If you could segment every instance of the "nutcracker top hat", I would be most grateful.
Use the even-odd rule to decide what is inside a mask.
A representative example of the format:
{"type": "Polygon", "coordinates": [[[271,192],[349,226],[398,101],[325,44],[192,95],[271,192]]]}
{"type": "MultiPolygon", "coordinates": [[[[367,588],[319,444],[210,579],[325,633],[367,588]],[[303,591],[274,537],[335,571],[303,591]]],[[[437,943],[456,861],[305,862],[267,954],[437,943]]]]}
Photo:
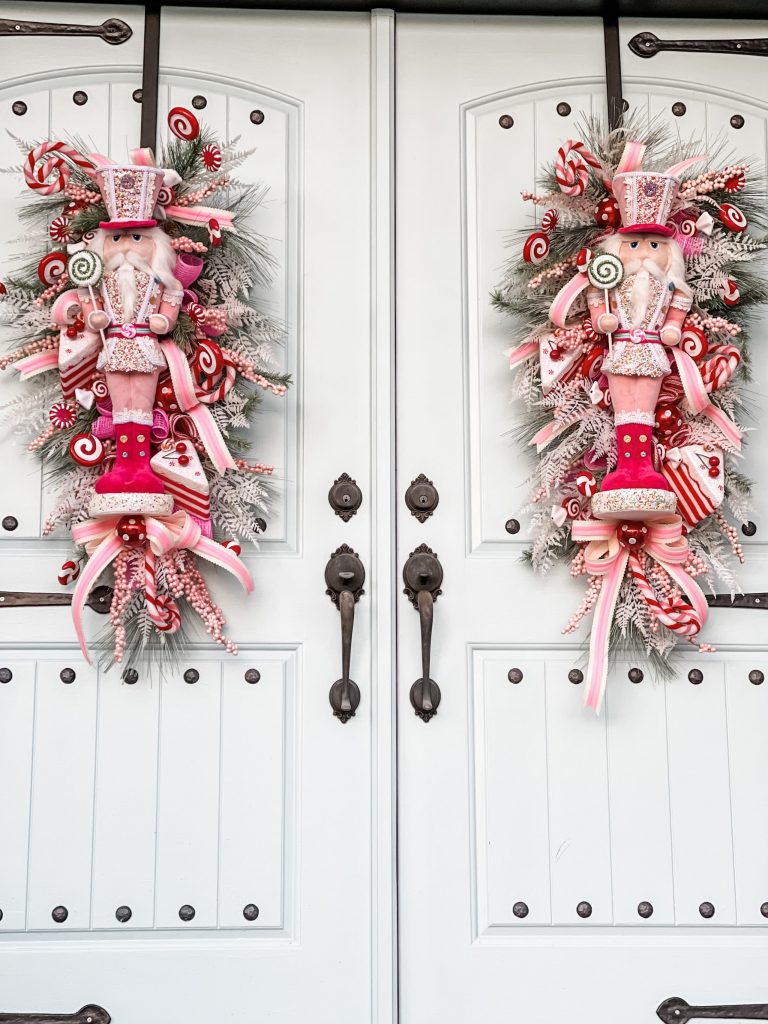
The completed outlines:
{"type": "Polygon", "coordinates": [[[158,168],[140,165],[128,165],[122,166],[108,165],[96,169],[95,177],[108,211],[109,220],[99,224],[100,228],[108,230],[129,230],[133,228],[147,228],[156,226],[157,222],[152,216],[157,203],[159,193],[163,183],[164,171],[158,168]]]}
{"type": "Polygon", "coordinates": [[[673,203],[677,197],[680,185],[678,178],[672,174],[643,171],[634,171],[616,174],[613,180],[613,191],[621,214],[622,226],[619,230],[619,234],[648,233],[671,237],[674,233],[674,227],[667,225],[673,203]]]}

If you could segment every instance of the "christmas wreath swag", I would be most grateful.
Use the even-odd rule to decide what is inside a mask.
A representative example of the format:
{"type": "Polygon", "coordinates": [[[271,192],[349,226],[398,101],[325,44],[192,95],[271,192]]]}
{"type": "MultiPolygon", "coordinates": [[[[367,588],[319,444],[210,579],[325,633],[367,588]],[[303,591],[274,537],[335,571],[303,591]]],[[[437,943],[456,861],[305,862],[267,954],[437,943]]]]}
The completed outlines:
{"type": "Polygon", "coordinates": [[[257,308],[249,294],[253,286],[268,281],[271,265],[265,246],[243,223],[263,198],[263,189],[236,182],[232,173],[248,154],[220,144],[189,111],[176,107],[168,116],[174,139],[162,154],[159,168],[150,149],[135,150],[124,164],[66,143],[46,140],[27,153],[22,172],[36,199],[22,215],[47,227],[47,253],[4,287],[3,319],[18,346],[0,360],[0,369],[12,365],[35,389],[11,403],[7,411],[35,434],[28,446],[58,478],[60,500],[43,528],[47,535],[60,523],[68,526],[81,553],[63,564],[59,582],[75,585],[72,604],[76,635],[88,659],[81,615],[93,585],[110,566],[114,580],[108,657],[120,662],[158,649],[173,652],[186,606],[197,612],[211,638],[234,654],[237,647],[223,635],[224,616],[211,598],[198,565],[198,558],[226,569],[250,592],[253,587],[234,536],[256,541],[270,497],[262,479],[273,467],[244,460],[250,444],[242,432],[251,426],[261,390],[283,396],[288,380],[272,369],[271,344],[281,336],[278,327],[257,308]],[[216,195],[229,199],[227,209],[204,205],[216,195]]]}
{"type": "Polygon", "coordinates": [[[742,445],[740,386],[748,364],[746,328],[748,306],[768,299],[765,284],[748,265],[761,256],[766,245],[747,231],[748,219],[759,224],[765,216],[765,195],[748,180],[749,166],[741,162],[701,171],[706,157],[694,147],[671,143],[663,127],[631,124],[606,135],[595,121],[585,124],[585,138],[565,142],[548,172],[546,194],[523,193],[523,198],[544,209],[539,228],[524,240],[522,261],[512,261],[493,303],[520,323],[520,341],[508,354],[528,416],[522,433],[538,454],[530,505],[535,539],[529,556],[535,569],[547,571],[559,557],[568,561],[572,577],[587,576],[587,594],[563,631],[569,635],[592,612],[585,704],[599,711],[604,694],[609,652],[623,642],[647,652],[663,670],[679,635],[695,643],[707,617],[707,603],[697,578],[713,587],[716,576],[734,588],[733,558],[744,562],[743,550],[723,508],[742,521],[748,518],[750,483],[735,469],[742,445]]]}

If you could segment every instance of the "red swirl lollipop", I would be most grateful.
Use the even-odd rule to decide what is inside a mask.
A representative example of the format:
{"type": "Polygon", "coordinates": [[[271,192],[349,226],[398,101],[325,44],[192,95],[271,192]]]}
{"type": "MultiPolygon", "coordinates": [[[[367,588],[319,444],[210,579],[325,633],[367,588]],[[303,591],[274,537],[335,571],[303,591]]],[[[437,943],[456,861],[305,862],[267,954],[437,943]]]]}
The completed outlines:
{"type": "Polygon", "coordinates": [[[708,341],[705,332],[701,329],[695,326],[689,325],[684,325],[679,344],[681,349],[694,359],[699,359],[707,353],[708,349],[708,341]]]}
{"type": "Polygon", "coordinates": [[[38,275],[41,282],[47,286],[51,286],[57,282],[67,270],[67,258],[65,254],[60,252],[52,252],[45,255],[40,261],[38,265],[38,275]]]}
{"type": "Polygon", "coordinates": [[[198,121],[194,114],[186,108],[180,107],[174,107],[169,111],[168,118],[168,125],[172,133],[179,139],[183,141],[192,141],[198,137],[200,133],[200,126],[198,121]]]}
{"type": "Polygon", "coordinates": [[[546,232],[538,231],[531,234],[527,239],[523,248],[523,257],[526,262],[534,264],[539,264],[547,257],[550,247],[549,239],[546,232]]]}
{"type": "Polygon", "coordinates": [[[739,208],[732,204],[728,203],[724,203],[719,208],[719,217],[724,227],[735,233],[739,233],[745,230],[747,226],[747,220],[745,215],[739,208]]]}
{"type": "Polygon", "coordinates": [[[83,433],[74,435],[69,444],[69,452],[74,461],[82,466],[91,466],[100,464],[104,459],[106,453],[104,444],[100,439],[89,433],[83,433]]]}

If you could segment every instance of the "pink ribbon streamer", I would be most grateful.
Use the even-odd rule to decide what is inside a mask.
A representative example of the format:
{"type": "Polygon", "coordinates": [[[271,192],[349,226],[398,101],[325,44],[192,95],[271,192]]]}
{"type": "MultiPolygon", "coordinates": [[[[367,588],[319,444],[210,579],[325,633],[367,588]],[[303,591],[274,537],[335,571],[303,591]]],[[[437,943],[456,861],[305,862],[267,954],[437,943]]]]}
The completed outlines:
{"type": "MultiPolygon", "coordinates": [[[[187,549],[229,572],[237,578],[248,594],[252,592],[253,584],[249,573],[233,552],[203,535],[199,526],[186,512],[180,511],[164,517],[145,517],[147,544],[156,557],[167,553],[173,549],[187,549]]],[[[82,624],[82,614],[89,593],[102,572],[110,565],[123,547],[123,543],[116,533],[116,527],[121,517],[114,516],[88,520],[72,527],[72,534],[75,544],[84,547],[90,557],[79,577],[73,596],[72,612],[77,638],[86,661],[90,664],[91,660],[85,639],[82,624]]]]}
{"type": "Polygon", "coordinates": [[[166,357],[175,393],[181,409],[186,412],[194,422],[201,440],[214,466],[219,474],[223,475],[227,469],[237,469],[236,464],[209,409],[199,402],[190,368],[186,357],[173,341],[165,341],[160,343],[166,357]]]}
{"type": "Polygon", "coordinates": [[[515,347],[508,349],[504,354],[508,357],[510,369],[512,369],[539,353],[539,344],[535,341],[521,343],[515,347]]]}
{"type": "MultiPolygon", "coordinates": [[[[599,713],[604,696],[608,666],[609,637],[617,600],[630,556],[630,550],[619,543],[617,522],[596,520],[575,520],[571,526],[574,540],[587,544],[584,553],[586,569],[589,573],[604,578],[593,614],[585,704],[599,713]]],[[[682,591],[687,594],[696,613],[696,625],[687,632],[696,633],[706,621],[708,610],[706,599],[697,583],[682,567],[689,555],[688,543],[682,532],[681,516],[671,515],[647,522],[648,533],[644,546],[646,551],[676,582],[682,591]]]]}
{"type": "Polygon", "coordinates": [[[704,414],[714,423],[732,445],[738,450],[741,446],[741,432],[735,423],[720,409],[712,403],[707,392],[698,367],[692,358],[680,348],[676,347],[672,350],[688,406],[694,415],[704,414]]]}
{"type": "Polygon", "coordinates": [[[38,374],[58,368],[58,352],[55,350],[47,350],[18,360],[14,365],[15,369],[20,373],[20,380],[26,380],[38,374]]]}
{"type": "Polygon", "coordinates": [[[559,327],[565,327],[567,318],[574,303],[578,297],[590,284],[586,273],[580,272],[569,281],[556,295],[551,305],[549,314],[551,322],[559,327]]]}

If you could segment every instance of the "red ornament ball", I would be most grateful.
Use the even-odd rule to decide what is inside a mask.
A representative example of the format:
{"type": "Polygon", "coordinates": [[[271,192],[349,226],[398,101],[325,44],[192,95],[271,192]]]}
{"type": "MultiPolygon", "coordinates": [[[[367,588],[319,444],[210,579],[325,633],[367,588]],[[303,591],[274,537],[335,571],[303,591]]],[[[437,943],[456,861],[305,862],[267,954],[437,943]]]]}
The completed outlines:
{"type": "Polygon", "coordinates": [[[146,538],[146,530],[144,520],[141,516],[126,515],[120,518],[116,526],[116,534],[124,543],[133,545],[143,543],[146,538]]]}
{"type": "Polygon", "coordinates": [[[174,450],[178,453],[183,453],[187,451],[187,443],[183,441],[177,441],[174,445],[174,450]]]}
{"type": "Polygon", "coordinates": [[[720,474],[719,468],[715,467],[710,467],[708,471],[709,477],[713,478],[717,478],[720,474]]]}
{"type": "Polygon", "coordinates": [[[159,383],[156,395],[156,404],[166,412],[179,412],[180,409],[176,395],[170,378],[167,378],[159,383]]]}
{"type": "Polygon", "coordinates": [[[178,456],[178,463],[183,467],[188,466],[190,462],[190,458],[187,454],[182,454],[178,456]]]}
{"type": "Polygon", "coordinates": [[[630,548],[637,548],[641,547],[647,535],[648,531],[647,527],[641,522],[621,522],[618,529],[618,538],[620,543],[624,546],[630,548]]]}
{"type": "Polygon", "coordinates": [[[683,419],[677,407],[673,405],[659,405],[656,410],[655,417],[655,426],[660,436],[664,437],[668,437],[682,426],[683,419]]]}
{"type": "Polygon", "coordinates": [[[553,345],[549,351],[549,358],[553,361],[559,361],[562,357],[563,354],[561,349],[557,345],[553,345]]]}
{"type": "Polygon", "coordinates": [[[616,229],[621,226],[621,216],[618,204],[614,197],[608,197],[600,201],[596,208],[594,216],[595,221],[600,227],[607,228],[616,229]]]}
{"type": "Polygon", "coordinates": [[[708,461],[710,467],[717,468],[720,464],[720,458],[717,456],[711,456],[708,461]]]}

